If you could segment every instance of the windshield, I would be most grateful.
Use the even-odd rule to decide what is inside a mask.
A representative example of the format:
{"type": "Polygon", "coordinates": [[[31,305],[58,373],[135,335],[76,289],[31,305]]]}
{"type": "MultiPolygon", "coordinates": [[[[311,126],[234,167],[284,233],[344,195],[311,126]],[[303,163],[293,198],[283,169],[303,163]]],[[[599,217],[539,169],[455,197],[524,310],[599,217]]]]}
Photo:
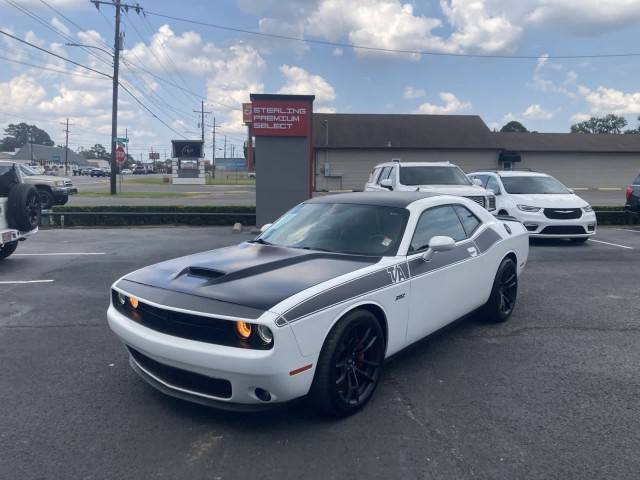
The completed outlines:
{"type": "Polygon", "coordinates": [[[310,203],[298,205],[275,222],[258,240],[260,242],[289,247],[349,254],[376,256],[395,256],[402,237],[408,216],[408,211],[400,208],[353,204],[310,203]]]}
{"type": "Polygon", "coordinates": [[[31,176],[38,175],[38,173],[28,166],[26,165],[20,165],[20,168],[23,174],[27,176],[31,176]]]}
{"type": "Polygon", "coordinates": [[[510,194],[567,194],[571,193],[564,185],[554,178],[545,176],[523,176],[519,177],[516,176],[512,177],[502,177],[502,182],[506,191],[510,194]]]}
{"type": "Polygon", "coordinates": [[[455,166],[402,166],[400,169],[400,183],[404,185],[418,186],[419,185],[471,185],[471,183],[462,170],[455,166]]]}

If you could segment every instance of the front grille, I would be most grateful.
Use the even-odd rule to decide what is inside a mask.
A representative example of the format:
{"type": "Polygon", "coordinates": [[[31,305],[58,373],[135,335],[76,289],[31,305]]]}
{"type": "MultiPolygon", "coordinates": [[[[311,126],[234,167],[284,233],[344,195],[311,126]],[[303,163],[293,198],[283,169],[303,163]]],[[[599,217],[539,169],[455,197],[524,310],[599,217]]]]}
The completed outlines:
{"type": "Polygon", "coordinates": [[[130,347],[127,347],[134,360],[146,371],[164,382],[171,387],[175,387],[197,393],[205,394],[209,396],[221,398],[230,398],[232,394],[232,388],[231,383],[227,380],[210,377],[166,365],[156,361],[130,347]]]}
{"type": "Polygon", "coordinates": [[[467,198],[477,203],[484,208],[485,208],[485,197],[483,196],[469,196],[465,198],[467,198]]]}
{"type": "Polygon", "coordinates": [[[140,301],[137,308],[131,307],[127,300],[123,306],[119,301],[118,294],[114,289],[112,293],[112,303],[118,311],[132,320],[146,327],[161,333],[191,340],[234,347],[265,350],[272,349],[274,341],[267,345],[258,339],[256,335],[252,335],[248,341],[241,340],[235,332],[235,322],[229,320],[213,318],[174,311],[153,306],[140,301]]]}
{"type": "Polygon", "coordinates": [[[579,219],[582,215],[582,209],[578,208],[568,208],[564,209],[560,208],[556,209],[552,208],[545,208],[544,213],[547,218],[554,219],[579,219]]]}
{"type": "Polygon", "coordinates": [[[490,195],[488,204],[489,202],[488,210],[491,211],[496,209],[496,200],[494,196],[491,196],[490,195]]]}
{"type": "Polygon", "coordinates": [[[585,234],[586,232],[583,226],[547,226],[539,233],[545,234],[562,235],[566,235],[585,234]]]}

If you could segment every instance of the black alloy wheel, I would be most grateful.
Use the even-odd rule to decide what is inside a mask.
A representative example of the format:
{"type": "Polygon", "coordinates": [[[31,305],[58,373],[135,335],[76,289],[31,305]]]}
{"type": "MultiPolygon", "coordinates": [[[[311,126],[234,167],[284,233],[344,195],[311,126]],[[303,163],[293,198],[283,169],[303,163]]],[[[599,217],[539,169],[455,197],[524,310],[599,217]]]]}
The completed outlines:
{"type": "Polygon", "coordinates": [[[321,353],[311,391],[311,397],[318,409],[323,413],[340,417],[348,416],[360,410],[370,400],[381,378],[385,351],[385,341],[383,331],[377,318],[368,311],[361,310],[349,313],[333,328],[326,340],[321,353]]]}
{"type": "Polygon", "coordinates": [[[505,322],[512,314],[516,303],[518,288],[517,268],[515,262],[510,258],[504,258],[501,263],[496,274],[490,298],[485,307],[485,315],[488,320],[496,323],[505,322]]]}
{"type": "Polygon", "coordinates": [[[34,194],[28,196],[26,208],[27,217],[30,225],[34,228],[39,225],[41,214],[41,203],[38,195],[32,195],[34,194]]]}
{"type": "Polygon", "coordinates": [[[52,207],[54,202],[54,198],[52,193],[50,191],[43,189],[38,189],[39,201],[42,209],[48,209],[52,207]]]}

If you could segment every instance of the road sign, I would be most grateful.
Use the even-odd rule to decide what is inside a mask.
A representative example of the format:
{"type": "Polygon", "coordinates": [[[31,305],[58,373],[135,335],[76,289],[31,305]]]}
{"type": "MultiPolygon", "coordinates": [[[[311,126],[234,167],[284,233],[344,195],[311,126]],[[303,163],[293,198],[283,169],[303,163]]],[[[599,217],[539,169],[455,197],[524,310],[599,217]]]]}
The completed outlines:
{"type": "Polygon", "coordinates": [[[123,144],[127,144],[129,140],[128,138],[124,137],[117,137],[116,140],[117,143],[123,144]]]}
{"type": "Polygon", "coordinates": [[[116,149],[116,160],[119,164],[123,164],[125,160],[125,151],[123,147],[122,146],[118,146],[116,149]]]}
{"type": "Polygon", "coordinates": [[[149,159],[152,160],[158,160],[160,159],[160,155],[159,152],[149,152],[149,159]]]}

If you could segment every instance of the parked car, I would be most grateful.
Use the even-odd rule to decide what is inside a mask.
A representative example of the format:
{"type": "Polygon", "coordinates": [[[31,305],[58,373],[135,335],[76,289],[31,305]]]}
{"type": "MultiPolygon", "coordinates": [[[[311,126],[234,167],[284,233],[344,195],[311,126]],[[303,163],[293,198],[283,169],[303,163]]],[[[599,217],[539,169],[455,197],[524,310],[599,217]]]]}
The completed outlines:
{"type": "Polygon", "coordinates": [[[25,183],[32,185],[36,188],[40,198],[40,204],[43,209],[48,209],[55,205],[63,205],[67,203],[70,195],[76,194],[78,191],[69,178],[49,175],[41,175],[35,172],[30,166],[23,164],[17,164],[25,183]]]}
{"type": "Polygon", "coordinates": [[[136,165],[133,169],[132,174],[135,175],[143,175],[148,173],[146,167],[143,165],[136,165]]]}
{"type": "Polygon", "coordinates": [[[93,177],[104,177],[108,176],[107,172],[104,169],[100,168],[92,168],[90,172],[90,176],[93,177]]]}
{"type": "Polygon", "coordinates": [[[45,169],[43,166],[37,165],[29,165],[29,168],[39,175],[44,175],[45,173],[45,169]]]}
{"type": "Polygon", "coordinates": [[[495,210],[495,197],[480,186],[474,184],[459,167],[449,162],[402,162],[394,161],[377,165],[371,173],[369,179],[364,188],[365,191],[417,191],[460,196],[468,198],[490,211],[495,210]]]}
{"type": "Polygon", "coordinates": [[[38,192],[33,185],[25,183],[18,164],[10,161],[0,161],[0,260],[5,259],[15,252],[19,243],[37,232],[40,219],[41,210],[38,192]]]}
{"type": "Polygon", "coordinates": [[[316,197],[295,207],[271,225],[263,226],[263,233],[253,241],[171,260],[130,273],[113,284],[107,317],[111,329],[126,345],[134,371],[162,392],[191,401],[227,408],[261,408],[307,395],[322,412],[342,417],[360,410],[372,396],[381,377],[384,359],[462,316],[481,308],[485,321],[506,322],[515,308],[519,276],[528,258],[528,234],[520,222],[498,219],[470,199],[417,192],[365,192],[316,197]]]}
{"type": "Polygon", "coordinates": [[[469,176],[482,182],[483,186],[496,195],[496,212],[500,215],[510,215],[521,221],[532,237],[546,237],[569,238],[576,242],[584,242],[596,232],[596,216],[591,206],[559,181],[547,174],[527,171],[507,170],[509,171],[485,171],[469,173],[469,176]]]}
{"type": "Polygon", "coordinates": [[[627,186],[626,191],[626,199],[625,210],[630,211],[634,213],[640,214],[640,174],[639,173],[631,185],[627,186]]]}
{"type": "Polygon", "coordinates": [[[132,174],[132,170],[127,168],[123,169],[122,168],[121,174],[124,175],[130,175],[132,174]]]}

